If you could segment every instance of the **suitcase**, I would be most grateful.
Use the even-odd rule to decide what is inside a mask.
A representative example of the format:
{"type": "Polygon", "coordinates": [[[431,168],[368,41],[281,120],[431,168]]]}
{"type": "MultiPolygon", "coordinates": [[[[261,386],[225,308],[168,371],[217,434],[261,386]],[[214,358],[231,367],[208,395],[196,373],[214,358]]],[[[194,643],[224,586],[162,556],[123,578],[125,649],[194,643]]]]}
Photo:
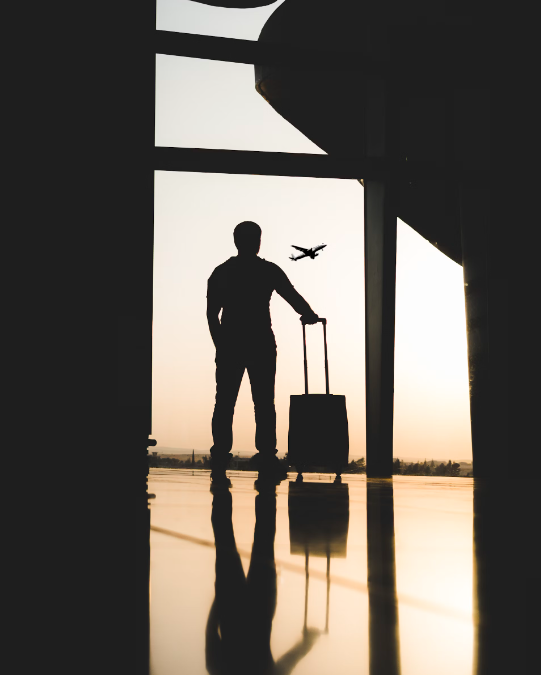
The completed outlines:
{"type": "Polygon", "coordinates": [[[348,463],[349,451],[349,437],[345,396],[329,394],[329,381],[326,330],[327,320],[322,318],[324,343],[326,394],[308,394],[308,375],[306,345],[306,327],[303,322],[304,371],[305,387],[305,395],[291,395],[290,400],[288,446],[288,463],[298,471],[297,482],[303,481],[302,472],[310,470],[328,471],[336,473],[336,479],[339,483],[341,473],[348,463]]]}

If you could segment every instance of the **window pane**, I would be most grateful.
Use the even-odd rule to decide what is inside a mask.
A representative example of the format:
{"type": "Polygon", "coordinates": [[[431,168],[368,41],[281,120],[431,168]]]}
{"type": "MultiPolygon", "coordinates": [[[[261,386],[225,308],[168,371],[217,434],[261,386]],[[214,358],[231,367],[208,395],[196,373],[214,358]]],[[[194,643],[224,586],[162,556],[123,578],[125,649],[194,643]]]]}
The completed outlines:
{"type": "Polygon", "coordinates": [[[236,9],[216,7],[201,4],[187,0],[157,0],[157,29],[162,30],[199,34],[250,40],[257,40],[263,26],[269,17],[284,0],[280,0],[270,5],[264,7],[248,9],[236,9]]]}
{"type": "MultiPolygon", "coordinates": [[[[210,423],[214,404],[214,349],[206,319],[207,280],[215,267],[236,254],[232,231],[238,222],[252,219],[262,227],[261,257],[278,264],[315,311],[328,319],[330,392],[346,395],[350,436],[350,459],[365,457],[365,407],[363,187],[356,181],[218,174],[156,172],[153,345],[153,433],[161,446],[208,452],[212,442],[210,423]],[[308,248],[324,243],[328,245],[316,259],[289,260],[294,245],[308,248]]],[[[465,316],[462,269],[399,219],[397,262],[394,422],[394,455],[407,461],[471,461],[471,449],[465,316]]],[[[297,313],[276,293],[271,300],[272,321],[278,347],[276,394],[279,453],[287,451],[289,396],[304,392],[302,333],[297,313]]],[[[254,454],[254,410],[247,377],[242,385],[234,422],[234,452],[254,454]]],[[[310,393],[324,393],[325,385],[321,325],[307,328],[310,393]]]]}
{"type": "Polygon", "coordinates": [[[221,148],[225,149],[326,154],[322,150],[276,112],[255,90],[254,69],[253,65],[187,58],[165,55],[157,55],[156,66],[156,126],[155,141],[157,146],[180,147],[221,148]]]}
{"type": "MultiPolygon", "coordinates": [[[[215,393],[215,354],[206,319],[207,281],[215,267],[237,253],[233,240],[233,228],[243,220],[253,220],[262,227],[261,257],[278,265],[317,314],[328,318],[328,346],[331,393],[346,395],[349,414],[350,457],[364,456],[365,423],[363,249],[363,189],[357,181],[217,174],[156,172],[153,338],[153,433],[162,447],[195,449],[196,453],[207,453],[212,443],[211,424],[215,393]],[[312,247],[324,243],[328,245],[316,259],[289,260],[290,254],[300,253],[291,246],[312,247]]],[[[304,393],[302,331],[298,313],[281,297],[274,293],[271,300],[271,318],[278,348],[276,391],[278,449],[281,456],[287,451],[290,395],[304,393]]],[[[236,408],[234,423],[234,452],[254,454],[254,411],[248,378],[244,378],[236,408]]],[[[325,393],[322,326],[307,327],[310,393],[325,393]]]]}

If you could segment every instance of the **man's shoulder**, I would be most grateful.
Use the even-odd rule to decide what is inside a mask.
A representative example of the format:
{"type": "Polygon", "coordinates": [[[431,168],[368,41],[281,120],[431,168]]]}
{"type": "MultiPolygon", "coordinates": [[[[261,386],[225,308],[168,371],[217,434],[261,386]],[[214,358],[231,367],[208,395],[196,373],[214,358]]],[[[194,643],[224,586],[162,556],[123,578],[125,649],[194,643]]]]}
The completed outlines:
{"type": "Polygon", "coordinates": [[[269,273],[275,275],[281,276],[286,274],[285,273],[280,266],[272,262],[262,258],[259,258],[263,268],[269,273]]]}
{"type": "Polygon", "coordinates": [[[273,282],[280,282],[287,278],[285,272],[276,264],[265,259],[258,257],[247,266],[245,262],[239,261],[238,256],[233,256],[215,268],[209,278],[209,282],[219,282],[226,279],[232,274],[235,275],[236,272],[242,272],[248,270],[251,274],[256,273],[273,280],[273,282]]]}
{"type": "Polygon", "coordinates": [[[209,279],[215,279],[227,273],[228,270],[231,269],[234,264],[235,259],[236,258],[232,257],[227,260],[216,267],[210,275],[209,279]]]}
{"type": "Polygon", "coordinates": [[[275,288],[284,288],[284,285],[288,285],[290,283],[287,275],[280,266],[272,262],[261,259],[265,266],[265,270],[268,278],[272,279],[272,282],[275,288]]]}

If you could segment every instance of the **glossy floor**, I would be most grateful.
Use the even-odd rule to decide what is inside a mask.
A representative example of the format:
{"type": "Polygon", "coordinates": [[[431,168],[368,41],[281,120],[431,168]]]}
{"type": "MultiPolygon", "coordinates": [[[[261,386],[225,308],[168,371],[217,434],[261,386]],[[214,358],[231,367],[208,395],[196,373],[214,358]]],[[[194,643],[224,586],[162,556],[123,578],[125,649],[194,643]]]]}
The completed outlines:
{"type": "Polygon", "coordinates": [[[328,475],[307,475],[302,486],[293,483],[294,473],[276,489],[276,497],[254,490],[255,473],[231,472],[232,489],[212,496],[208,472],[152,469],[148,489],[157,496],[151,502],[151,674],[156,675],[202,675],[208,672],[273,672],[317,675],[375,673],[470,675],[474,666],[473,581],[473,479],[461,478],[396,477],[392,480],[367,480],[365,476],[347,475],[340,486],[328,475]]]}

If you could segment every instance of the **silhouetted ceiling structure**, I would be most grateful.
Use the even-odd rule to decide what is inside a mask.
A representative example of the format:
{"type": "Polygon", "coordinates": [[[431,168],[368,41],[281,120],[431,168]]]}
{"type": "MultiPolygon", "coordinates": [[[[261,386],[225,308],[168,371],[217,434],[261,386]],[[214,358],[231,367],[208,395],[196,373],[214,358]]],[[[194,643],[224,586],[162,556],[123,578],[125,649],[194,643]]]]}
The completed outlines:
{"type": "Polygon", "coordinates": [[[255,8],[270,5],[276,2],[276,0],[206,0],[191,0],[198,3],[212,6],[232,8],[255,8]]]}
{"type": "MultiPolygon", "coordinates": [[[[465,129],[453,124],[456,94],[452,82],[468,83],[484,74],[487,58],[480,48],[486,42],[479,39],[480,28],[475,19],[480,3],[459,4],[422,0],[369,2],[365,0],[287,0],[270,16],[258,39],[263,42],[302,45],[308,49],[345,52],[346,58],[360,60],[367,54],[380,58],[393,67],[399,125],[398,158],[409,162],[446,166],[468,141],[465,129]]],[[[362,157],[364,153],[364,127],[366,78],[371,75],[368,70],[355,77],[349,72],[297,70],[255,65],[256,88],[274,109],[329,155],[344,157],[362,157]]],[[[400,182],[398,216],[457,263],[462,264],[456,181],[425,180],[400,182]]]]}

